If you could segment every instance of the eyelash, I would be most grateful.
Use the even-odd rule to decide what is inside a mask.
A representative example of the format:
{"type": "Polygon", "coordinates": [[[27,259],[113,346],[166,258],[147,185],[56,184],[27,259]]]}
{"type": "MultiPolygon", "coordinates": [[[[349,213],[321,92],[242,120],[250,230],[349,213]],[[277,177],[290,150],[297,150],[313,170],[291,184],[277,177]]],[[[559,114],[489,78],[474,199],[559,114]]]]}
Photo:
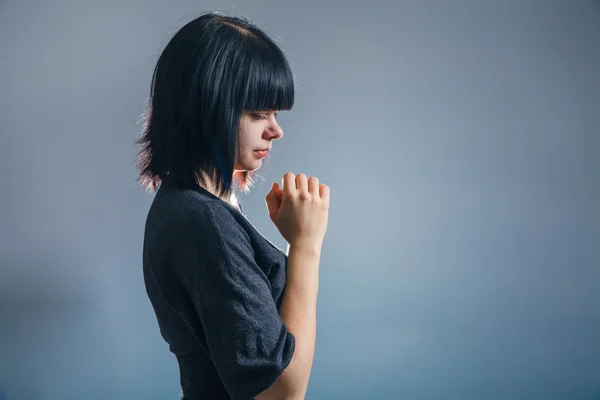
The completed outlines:
{"type": "MultiPolygon", "coordinates": [[[[259,120],[265,120],[268,118],[263,116],[262,116],[258,114],[253,113],[252,116],[254,119],[259,120]]],[[[275,119],[279,118],[278,117],[278,114],[275,114],[275,119]]]]}

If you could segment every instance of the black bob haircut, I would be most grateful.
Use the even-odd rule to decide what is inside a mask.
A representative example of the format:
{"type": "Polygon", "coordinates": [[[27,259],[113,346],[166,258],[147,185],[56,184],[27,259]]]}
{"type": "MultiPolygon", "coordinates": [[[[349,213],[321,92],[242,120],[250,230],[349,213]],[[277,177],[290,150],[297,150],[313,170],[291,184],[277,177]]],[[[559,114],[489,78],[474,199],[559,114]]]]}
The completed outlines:
{"type": "Polygon", "coordinates": [[[148,107],[142,116],[143,129],[135,144],[140,146],[137,161],[140,185],[152,191],[157,189],[161,181],[168,180],[183,188],[191,188],[206,184],[204,178],[212,179],[218,197],[228,197],[234,192],[234,184],[246,192],[251,185],[253,173],[248,171],[234,171],[235,154],[239,144],[239,122],[244,111],[291,110],[294,100],[294,82],[292,72],[285,55],[267,34],[245,19],[208,12],[189,22],[176,32],[160,55],[153,73],[148,107]]]}

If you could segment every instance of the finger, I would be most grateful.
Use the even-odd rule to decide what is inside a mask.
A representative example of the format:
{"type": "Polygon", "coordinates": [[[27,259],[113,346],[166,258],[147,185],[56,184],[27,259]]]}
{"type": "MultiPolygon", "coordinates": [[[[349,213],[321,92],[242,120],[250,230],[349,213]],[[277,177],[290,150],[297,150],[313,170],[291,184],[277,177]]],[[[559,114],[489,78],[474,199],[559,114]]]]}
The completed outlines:
{"type": "Polygon", "coordinates": [[[283,177],[283,181],[282,179],[283,185],[283,192],[291,193],[295,193],[297,191],[296,187],[295,176],[292,172],[287,172],[283,177]]]}
{"type": "Polygon", "coordinates": [[[317,196],[319,196],[319,182],[318,178],[313,176],[314,177],[309,178],[308,183],[309,191],[312,195],[317,196]]]}
{"type": "Polygon", "coordinates": [[[320,185],[320,196],[323,201],[328,205],[330,200],[330,189],[327,185],[321,184],[320,185]]]}
{"type": "Polygon", "coordinates": [[[308,180],[306,175],[301,173],[296,176],[296,186],[299,192],[304,193],[308,193],[308,180]]]}
{"type": "Polygon", "coordinates": [[[283,191],[279,188],[279,184],[277,183],[275,183],[275,184],[273,187],[274,196],[277,201],[278,208],[281,206],[282,198],[283,191]]]}

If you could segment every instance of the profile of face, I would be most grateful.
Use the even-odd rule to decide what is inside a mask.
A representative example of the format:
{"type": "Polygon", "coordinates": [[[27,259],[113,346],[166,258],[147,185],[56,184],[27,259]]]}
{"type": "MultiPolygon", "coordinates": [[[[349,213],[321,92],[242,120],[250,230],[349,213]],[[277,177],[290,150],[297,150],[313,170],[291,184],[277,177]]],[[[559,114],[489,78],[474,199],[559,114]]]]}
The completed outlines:
{"type": "Polygon", "coordinates": [[[277,121],[278,111],[274,110],[262,111],[258,111],[244,110],[240,120],[239,136],[240,144],[239,153],[236,149],[235,163],[234,170],[239,171],[253,171],[259,168],[262,164],[262,159],[266,157],[267,153],[261,153],[260,150],[270,149],[273,145],[273,141],[279,139],[283,136],[283,131],[277,121]]]}

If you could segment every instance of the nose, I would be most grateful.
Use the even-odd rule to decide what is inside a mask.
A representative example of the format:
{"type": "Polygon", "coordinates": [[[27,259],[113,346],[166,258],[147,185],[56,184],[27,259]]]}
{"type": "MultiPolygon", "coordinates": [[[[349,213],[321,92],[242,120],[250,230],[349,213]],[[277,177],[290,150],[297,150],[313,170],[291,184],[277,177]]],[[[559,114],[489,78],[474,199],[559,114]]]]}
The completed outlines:
{"type": "Polygon", "coordinates": [[[265,135],[267,139],[274,140],[280,139],[283,135],[283,130],[279,124],[275,121],[273,123],[269,125],[265,131],[265,135]]]}

